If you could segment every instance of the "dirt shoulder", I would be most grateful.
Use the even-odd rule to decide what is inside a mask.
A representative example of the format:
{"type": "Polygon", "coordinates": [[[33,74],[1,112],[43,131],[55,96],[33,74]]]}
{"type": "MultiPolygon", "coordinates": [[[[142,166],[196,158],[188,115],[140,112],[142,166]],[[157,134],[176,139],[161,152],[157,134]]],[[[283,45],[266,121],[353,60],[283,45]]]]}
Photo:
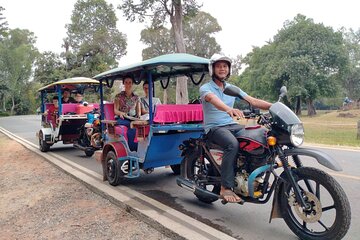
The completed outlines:
{"type": "Polygon", "coordinates": [[[108,201],[92,192],[80,183],[56,168],[39,156],[26,149],[21,145],[0,133],[0,233],[0,239],[101,239],[171,239],[164,235],[108,201]]]}

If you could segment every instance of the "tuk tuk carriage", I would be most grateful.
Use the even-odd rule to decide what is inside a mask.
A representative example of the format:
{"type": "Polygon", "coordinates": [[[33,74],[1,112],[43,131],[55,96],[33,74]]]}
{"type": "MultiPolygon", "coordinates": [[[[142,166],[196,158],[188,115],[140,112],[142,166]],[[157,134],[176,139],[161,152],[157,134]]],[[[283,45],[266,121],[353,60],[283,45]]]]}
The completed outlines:
{"type": "MultiPolygon", "coordinates": [[[[80,136],[80,129],[85,125],[88,120],[87,113],[91,111],[95,108],[99,108],[99,103],[89,103],[85,104],[79,103],[62,103],[62,93],[65,89],[72,92],[77,91],[82,92],[91,90],[90,91],[99,92],[99,81],[94,79],[82,77],[75,77],[73,78],[63,79],[45,86],[39,89],[41,100],[40,114],[42,115],[41,120],[41,127],[37,134],[39,141],[39,147],[42,152],[47,152],[54,143],[61,141],[65,144],[76,144],[80,136]],[[56,98],[55,104],[50,100],[48,94],[51,94],[55,100],[56,98]]],[[[85,154],[88,155],[88,149],[84,148],[85,154]]]]}
{"type": "Polygon", "coordinates": [[[188,54],[168,54],[149,59],[139,63],[113,69],[93,77],[100,81],[100,95],[101,99],[100,103],[102,128],[103,130],[103,148],[95,153],[95,157],[102,164],[103,174],[103,179],[108,181],[113,186],[119,185],[125,178],[135,178],[140,176],[141,169],[146,173],[151,173],[154,169],[159,167],[170,166],[175,174],[180,174],[181,153],[177,147],[186,139],[199,137],[204,132],[202,123],[203,119],[202,104],[164,104],[156,105],[155,108],[149,107],[149,116],[148,120],[144,120],[133,118],[130,127],[136,129],[136,136],[135,140],[138,144],[137,148],[131,152],[126,134],[129,129],[126,126],[118,125],[114,117],[114,103],[103,103],[103,87],[112,87],[115,80],[121,80],[130,75],[137,85],[145,81],[149,84],[148,97],[149,95],[149,106],[152,106],[153,97],[155,93],[154,88],[154,83],[158,81],[164,89],[168,86],[171,78],[182,76],[186,76],[196,85],[200,84],[204,77],[208,72],[208,59],[203,58],[188,54]]]}

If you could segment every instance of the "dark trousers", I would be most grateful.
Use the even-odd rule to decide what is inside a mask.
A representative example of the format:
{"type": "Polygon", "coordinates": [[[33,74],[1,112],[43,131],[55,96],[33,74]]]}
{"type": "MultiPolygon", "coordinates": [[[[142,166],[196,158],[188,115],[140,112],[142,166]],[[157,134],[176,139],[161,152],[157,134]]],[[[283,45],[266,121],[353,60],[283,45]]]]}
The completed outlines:
{"type": "Polygon", "coordinates": [[[137,146],[138,144],[134,142],[136,131],[136,129],[134,128],[130,128],[130,125],[131,121],[127,119],[123,119],[119,118],[117,120],[117,124],[126,126],[128,128],[127,132],[127,136],[129,148],[132,151],[137,151],[137,146]]]}
{"type": "Polygon", "coordinates": [[[236,157],[238,153],[239,149],[239,142],[235,136],[238,136],[240,131],[245,126],[236,124],[231,124],[233,125],[229,125],[211,128],[207,135],[208,139],[213,143],[220,146],[224,153],[221,165],[221,183],[223,187],[230,189],[234,189],[235,167],[236,157]]]}

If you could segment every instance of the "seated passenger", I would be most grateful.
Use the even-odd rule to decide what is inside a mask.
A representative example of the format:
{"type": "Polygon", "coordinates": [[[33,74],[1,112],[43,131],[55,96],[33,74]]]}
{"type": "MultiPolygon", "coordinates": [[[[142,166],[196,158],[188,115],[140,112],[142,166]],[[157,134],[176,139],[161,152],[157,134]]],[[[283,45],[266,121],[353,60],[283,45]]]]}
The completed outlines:
{"type": "Polygon", "coordinates": [[[84,100],[83,102],[83,95],[79,90],[75,95],[75,103],[82,104],[83,104],[84,100]]]}
{"type": "Polygon", "coordinates": [[[125,91],[122,91],[115,96],[114,105],[114,113],[118,116],[117,123],[121,125],[127,126],[128,128],[127,134],[129,147],[131,151],[136,151],[137,147],[137,143],[134,143],[135,136],[136,132],[136,129],[130,129],[130,120],[125,118],[127,115],[132,117],[136,117],[137,113],[136,109],[139,109],[139,97],[133,93],[133,88],[132,90],[133,83],[133,79],[127,76],[123,80],[123,84],[125,88],[125,91]]]}
{"type": "MultiPolygon", "coordinates": [[[[149,86],[148,82],[144,82],[143,87],[144,92],[145,96],[140,98],[140,108],[141,118],[145,120],[149,119],[149,96],[148,89],[149,91],[149,86]]],[[[152,112],[154,112],[155,107],[157,104],[161,104],[161,102],[159,98],[152,98],[152,112]]]]}
{"type": "Polygon", "coordinates": [[[59,107],[58,100],[58,96],[54,96],[52,99],[52,102],[54,107],[48,109],[44,112],[44,116],[46,116],[50,115],[50,120],[54,128],[55,126],[56,128],[58,121],[58,115],[59,107]]]}
{"type": "Polygon", "coordinates": [[[64,88],[66,89],[63,89],[63,92],[61,102],[62,104],[66,103],[64,104],[69,103],[76,103],[75,99],[70,96],[71,94],[70,90],[68,88],[64,88]]]}

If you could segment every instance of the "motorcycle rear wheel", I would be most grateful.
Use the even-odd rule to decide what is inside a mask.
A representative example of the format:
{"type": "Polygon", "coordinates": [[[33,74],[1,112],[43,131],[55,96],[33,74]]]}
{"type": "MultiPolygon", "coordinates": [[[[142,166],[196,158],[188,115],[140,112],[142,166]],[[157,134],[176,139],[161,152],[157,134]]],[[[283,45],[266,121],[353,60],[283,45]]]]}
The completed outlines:
{"type": "MultiPolygon", "coordinates": [[[[199,156],[184,156],[186,157],[182,160],[187,162],[186,170],[186,174],[188,179],[194,181],[197,186],[201,188],[216,194],[219,195],[220,193],[221,188],[221,184],[220,182],[215,184],[207,184],[199,181],[202,180],[207,176],[211,175],[211,170],[208,169],[212,167],[210,163],[205,159],[204,159],[206,166],[203,163],[202,165],[199,156]],[[204,168],[207,167],[207,170],[204,168]]],[[[207,198],[202,196],[195,193],[194,193],[197,198],[202,202],[209,204],[215,201],[217,201],[212,198],[207,198]]]]}
{"type": "Polygon", "coordinates": [[[290,184],[285,184],[282,189],[281,196],[281,207],[282,215],[287,225],[296,235],[302,239],[313,240],[333,240],[342,239],[345,235],[350,227],[351,215],[350,204],[344,191],[336,180],[326,173],[316,168],[304,167],[292,170],[296,181],[299,186],[305,200],[311,206],[309,210],[303,210],[295,198],[294,190],[290,184]]]}

